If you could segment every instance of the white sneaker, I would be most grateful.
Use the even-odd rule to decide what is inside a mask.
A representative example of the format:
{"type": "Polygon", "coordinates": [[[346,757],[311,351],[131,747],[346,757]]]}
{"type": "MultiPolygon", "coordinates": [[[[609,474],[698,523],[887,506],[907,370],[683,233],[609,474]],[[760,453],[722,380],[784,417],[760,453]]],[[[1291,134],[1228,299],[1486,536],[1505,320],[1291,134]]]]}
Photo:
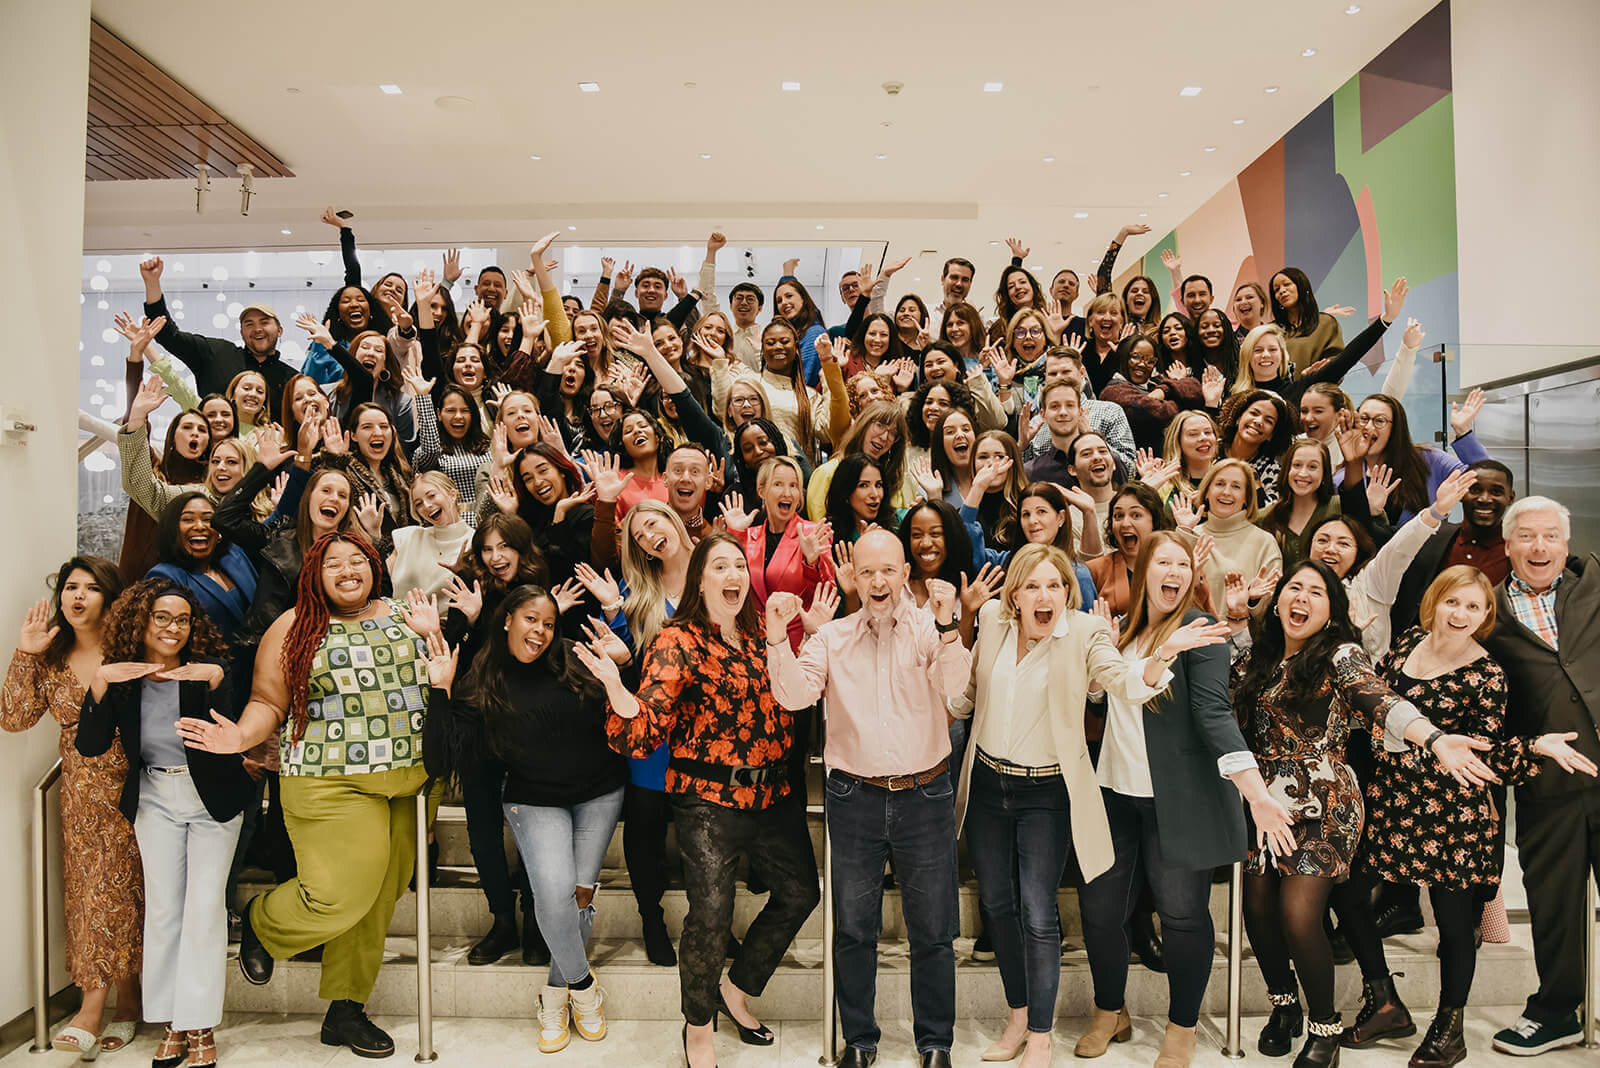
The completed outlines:
{"type": "Polygon", "coordinates": [[[569,989],[573,1023],[581,1037],[588,1041],[598,1041],[605,1037],[607,1028],[603,1011],[604,993],[597,979],[586,989],[569,989]]]}
{"type": "Polygon", "coordinates": [[[539,1039],[539,1050],[544,1053],[555,1053],[565,1048],[570,1042],[569,1019],[569,990],[564,987],[547,986],[543,987],[539,999],[538,1021],[540,1026],[539,1039]]]}

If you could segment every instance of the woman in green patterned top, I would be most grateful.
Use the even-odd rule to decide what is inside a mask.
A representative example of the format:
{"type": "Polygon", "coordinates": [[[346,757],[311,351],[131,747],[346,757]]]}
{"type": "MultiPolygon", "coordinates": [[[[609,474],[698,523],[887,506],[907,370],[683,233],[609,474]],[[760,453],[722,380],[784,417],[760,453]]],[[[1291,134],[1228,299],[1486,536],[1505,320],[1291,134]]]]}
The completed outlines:
{"type": "Polygon", "coordinates": [[[376,551],[357,534],[334,532],[319,538],[306,553],[294,607],[274,621],[259,645],[251,699],[236,725],[222,717],[180,728],[190,746],[214,752],[242,752],[279,732],[282,756],[281,801],[299,868],[298,877],[255,899],[244,912],[240,966],[250,983],[268,982],[275,962],[323,945],[320,995],[331,1003],[320,1034],[324,1044],[348,1046],[362,1056],[388,1056],[395,1044],[363,1012],[383,958],[385,934],[398,896],[410,880],[415,860],[415,795],[427,780],[420,746],[428,692],[426,636],[439,631],[438,612],[420,595],[405,604],[374,596],[381,570],[376,551]]]}

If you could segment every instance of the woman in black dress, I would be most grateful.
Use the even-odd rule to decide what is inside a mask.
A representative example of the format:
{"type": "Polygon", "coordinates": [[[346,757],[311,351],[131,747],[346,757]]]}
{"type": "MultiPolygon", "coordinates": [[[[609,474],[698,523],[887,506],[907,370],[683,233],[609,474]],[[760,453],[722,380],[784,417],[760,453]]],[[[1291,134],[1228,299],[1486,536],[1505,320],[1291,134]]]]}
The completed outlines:
{"type": "MultiPolygon", "coordinates": [[[[1475,970],[1474,929],[1483,904],[1498,887],[1503,858],[1500,817],[1491,791],[1458,782],[1415,749],[1399,753],[1379,749],[1365,795],[1368,818],[1352,878],[1334,893],[1334,905],[1363,972],[1364,1003],[1355,1025],[1344,1032],[1341,1045],[1362,1049],[1386,1038],[1413,1034],[1416,1029],[1393,987],[1369,896],[1378,881],[1427,885],[1439,933],[1441,988],[1438,1011],[1421,1046],[1409,1061],[1413,1068],[1453,1065],[1466,1057],[1462,1015],[1475,970]]],[[[1501,784],[1521,784],[1542,772],[1545,757],[1566,772],[1596,775],[1596,765],[1568,745],[1576,733],[1552,733],[1530,738],[1508,737],[1504,724],[1507,687],[1503,671],[1478,642],[1495,627],[1495,600],[1489,579],[1478,569],[1462,564],[1442,571],[1425,592],[1420,609],[1421,626],[1402,636],[1379,664],[1379,675],[1400,696],[1422,708],[1440,728],[1494,743],[1483,759],[1501,784]]]]}
{"type": "MultiPolygon", "coordinates": [[[[1291,812],[1296,848],[1285,856],[1270,847],[1251,846],[1245,890],[1245,925],[1275,1008],[1257,1043],[1267,1056],[1286,1055],[1304,1023],[1295,979],[1304,987],[1310,1014],[1308,1038],[1295,1062],[1296,1068],[1336,1064],[1342,1027],[1333,1003],[1334,964],[1322,920],[1334,882],[1345,879],[1361,836],[1363,813],[1360,787],[1344,756],[1351,728],[1383,731],[1385,746],[1401,751],[1409,744],[1431,749],[1444,770],[1462,781],[1486,784],[1494,777],[1474,751],[1490,749],[1490,743],[1439,731],[1412,704],[1393,693],[1376,675],[1353,628],[1342,583],[1324,563],[1305,560],[1281,577],[1257,640],[1234,664],[1233,705],[1270,792],[1291,812]]],[[[1225,583],[1229,620],[1237,620],[1235,650],[1249,645],[1247,594],[1242,576],[1230,572],[1225,583]]]]}

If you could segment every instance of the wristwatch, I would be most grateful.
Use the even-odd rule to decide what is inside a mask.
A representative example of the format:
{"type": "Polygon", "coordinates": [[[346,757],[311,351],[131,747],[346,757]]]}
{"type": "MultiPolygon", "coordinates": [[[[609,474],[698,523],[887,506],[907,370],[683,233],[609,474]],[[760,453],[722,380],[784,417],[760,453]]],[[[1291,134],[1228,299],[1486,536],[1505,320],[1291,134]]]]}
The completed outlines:
{"type": "Polygon", "coordinates": [[[959,628],[959,622],[953,618],[949,623],[943,623],[936,621],[936,630],[941,634],[952,632],[959,628]]]}

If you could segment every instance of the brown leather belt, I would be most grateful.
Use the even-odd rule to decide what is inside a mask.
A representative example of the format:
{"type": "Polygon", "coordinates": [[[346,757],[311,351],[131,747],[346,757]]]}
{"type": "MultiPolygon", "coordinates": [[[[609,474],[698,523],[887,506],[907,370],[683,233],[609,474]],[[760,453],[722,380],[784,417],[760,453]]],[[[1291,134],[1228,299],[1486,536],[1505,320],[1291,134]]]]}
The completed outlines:
{"type": "Polygon", "coordinates": [[[849,775],[859,782],[893,792],[903,791],[926,785],[948,770],[948,759],[943,759],[935,766],[925,771],[913,774],[869,777],[849,775]]]}

